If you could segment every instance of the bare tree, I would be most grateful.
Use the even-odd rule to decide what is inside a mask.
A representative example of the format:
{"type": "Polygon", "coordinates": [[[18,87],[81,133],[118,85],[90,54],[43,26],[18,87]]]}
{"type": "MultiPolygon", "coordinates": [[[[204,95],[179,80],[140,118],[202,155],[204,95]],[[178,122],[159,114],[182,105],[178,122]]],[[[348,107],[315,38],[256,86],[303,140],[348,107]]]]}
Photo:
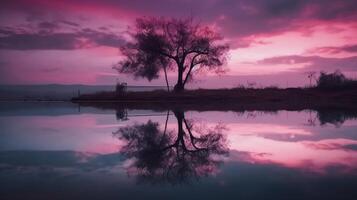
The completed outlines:
{"type": "Polygon", "coordinates": [[[218,73],[224,72],[222,67],[226,59],[227,52],[229,48],[227,44],[223,43],[223,38],[211,28],[194,22],[192,19],[176,19],[154,18],[138,18],[136,22],[135,28],[129,33],[131,41],[121,48],[121,52],[125,56],[124,60],[116,64],[114,67],[120,73],[127,73],[132,74],[136,77],[146,78],[150,81],[159,77],[161,70],[164,72],[166,83],[169,91],[169,86],[167,74],[169,70],[177,72],[177,81],[173,91],[178,92],[183,91],[187,82],[192,79],[194,72],[211,71],[218,73]]]}

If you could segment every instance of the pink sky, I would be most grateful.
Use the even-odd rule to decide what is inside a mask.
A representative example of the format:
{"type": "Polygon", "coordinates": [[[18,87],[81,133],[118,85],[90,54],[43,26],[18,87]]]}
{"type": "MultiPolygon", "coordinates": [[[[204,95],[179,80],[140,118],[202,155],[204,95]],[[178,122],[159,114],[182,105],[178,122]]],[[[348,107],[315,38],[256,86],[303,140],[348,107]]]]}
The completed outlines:
{"type": "MultiPolygon", "coordinates": [[[[0,84],[40,84],[55,83],[70,84],[74,83],[89,84],[113,84],[117,78],[132,85],[164,85],[163,79],[154,80],[150,83],[145,80],[135,80],[127,75],[118,75],[112,66],[122,59],[118,49],[127,39],[122,35],[137,17],[150,16],[179,17],[193,16],[196,20],[216,28],[231,45],[226,75],[220,76],[205,74],[198,77],[196,82],[192,83],[192,87],[230,87],[255,82],[257,86],[276,85],[282,87],[307,85],[306,71],[325,71],[330,72],[338,69],[352,77],[357,77],[357,7],[355,0],[341,0],[327,3],[323,0],[274,0],[270,1],[256,0],[251,1],[241,0],[187,0],[183,1],[173,0],[160,0],[146,1],[134,0],[128,1],[120,0],[116,1],[110,0],[98,1],[70,0],[56,1],[34,0],[21,1],[17,0],[1,2],[0,15],[0,84]]],[[[175,75],[171,74],[171,82],[173,86],[175,75]]]]}

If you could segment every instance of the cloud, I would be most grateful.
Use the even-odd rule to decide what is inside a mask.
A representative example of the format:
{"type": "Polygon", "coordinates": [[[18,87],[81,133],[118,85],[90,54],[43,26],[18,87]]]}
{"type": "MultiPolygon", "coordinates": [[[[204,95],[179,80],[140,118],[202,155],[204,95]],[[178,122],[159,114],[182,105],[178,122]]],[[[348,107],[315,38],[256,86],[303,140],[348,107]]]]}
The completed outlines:
{"type": "Polygon", "coordinates": [[[62,69],[58,67],[47,67],[49,68],[44,68],[39,71],[46,73],[51,73],[61,71],[62,69]]]}
{"type": "Polygon", "coordinates": [[[331,143],[322,142],[312,143],[308,142],[304,144],[312,148],[322,150],[336,150],[353,151],[357,151],[357,144],[344,144],[329,142],[331,143]]]}
{"type": "Polygon", "coordinates": [[[47,3],[47,1],[41,0],[30,0],[26,1],[18,0],[2,2],[2,10],[18,10],[38,17],[41,12],[68,12],[75,13],[78,11],[88,11],[95,15],[96,11],[102,11],[99,13],[109,13],[113,15],[116,13],[132,14],[138,16],[155,16],[178,17],[193,16],[207,23],[214,23],[223,31],[226,36],[243,37],[261,34],[275,34],[292,30],[298,30],[302,27],[306,29],[306,21],[322,21],[327,22],[331,21],[354,22],[357,18],[357,5],[355,0],[348,0],[330,1],[326,4],[326,0],[255,0],[248,1],[244,0],[186,0],[182,1],[174,0],[170,1],[164,0],[153,0],[149,1],[137,0],[115,0],[92,1],[78,0],[64,0],[60,2],[47,3]]]}
{"type": "Polygon", "coordinates": [[[80,32],[81,37],[87,38],[99,45],[104,46],[114,47],[118,47],[124,44],[125,40],[122,37],[110,32],[106,31],[98,31],[93,29],[87,28],[83,29],[80,32]]]}
{"type": "Polygon", "coordinates": [[[60,29],[58,23],[50,22],[41,22],[37,25],[39,29],[37,31],[29,30],[24,30],[18,31],[17,27],[11,28],[3,28],[5,27],[0,28],[0,49],[21,50],[69,50],[93,47],[98,46],[107,46],[117,48],[125,42],[123,38],[122,38],[116,34],[106,31],[107,32],[86,28],[75,31],[69,32],[57,32],[58,29],[60,29]]]}
{"type": "Polygon", "coordinates": [[[59,22],[61,22],[61,23],[76,27],[79,27],[80,25],[78,23],[72,22],[65,20],[63,20],[59,22]]]}
{"type": "Polygon", "coordinates": [[[75,33],[56,33],[43,35],[43,34],[32,33],[18,34],[15,33],[4,37],[0,37],[0,49],[21,50],[54,50],[52,49],[61,50],[68,50],[80,48],[83,45],[75,33]]]}
{"type": "Polygon", "coordinates": [[[50,22],[44,21],[46,22],[42,22],[38,24],[38,28],[41,29],[45,29],[54,30],[59,28],[58,24],[56,23],[50,22]]]}
{"type": "Polygon", "coordinates": [[[315,48],[309,51],[309,52],[316,53],[321,53],[334,54],[345,53],[343,52],[352,53],[357,53],[357,44],[351,44],[353,45],[336,46],[331,46],[321,47],[315,48]]]}
{"type": "Polygon", "coordinates": [[[317,56],[305,56],[295,55],[291,55],[289,56],[279,56],[275,57],[267,58],[257,61],[257,64],[268,65],[278,65],[282,64],[289,65],[302,64],[306,64],[304,68],[301,70],[305,71],[307,70],[310,71],[334,71],[338,69],[342,70],[343,71],[357,71],[357,56],[348,57],[342,58],[329,58],[317,56]]]}
{"type": "Polygon", "coordinates": [[[357,151],[357,144],[346,144],[348,145],[344,145],[343,148],[347,150],[357,151]]]}

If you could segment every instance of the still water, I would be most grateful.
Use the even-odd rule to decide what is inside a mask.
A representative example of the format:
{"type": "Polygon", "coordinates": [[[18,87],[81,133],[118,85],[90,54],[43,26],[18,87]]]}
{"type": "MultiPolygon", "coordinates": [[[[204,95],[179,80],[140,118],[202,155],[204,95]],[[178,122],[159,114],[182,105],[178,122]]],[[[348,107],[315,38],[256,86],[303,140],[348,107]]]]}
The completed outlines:
{"type": "Polygon", "coordinates": [[[113,110],[103,110],[87,107],[80,107],[70,103],[0,103],[0,199],[186,199],[357,199],[357,119],[354,113],[339,111],[330,111],[318,112],[310,110],[265,112],[259,111],[229,112],[207,111],[203,112],[191,111],[113,110]]]}

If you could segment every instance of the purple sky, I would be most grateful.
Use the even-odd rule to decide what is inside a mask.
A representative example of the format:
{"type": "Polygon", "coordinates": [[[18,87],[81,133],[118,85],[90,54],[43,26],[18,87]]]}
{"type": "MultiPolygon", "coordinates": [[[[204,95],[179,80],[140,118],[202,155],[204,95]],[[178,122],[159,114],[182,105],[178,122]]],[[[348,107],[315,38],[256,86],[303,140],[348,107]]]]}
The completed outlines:
{"type": "MultiPolygon", "coordinates": [[[[258,86],[276,85],[282,87],[307,85],[308,81],[306,73],[312,71],[325,71],[329,72],[339,69],[348,76],[357,77],[357,0],[341,0],[337,1],[313,0],[189,0],[105,0],[101,1],[69,0],[55,1],[33,0],[20,1],[16,0],[2,0],[0,8],[0,84],[42,84],[53,83],[70,84],[74,83],[89,84],[114,84],[116,79],[137,85],[165,85],[161,78],[150,83],[144,80],[135,80],[127,75],[118,75],[112,66],[122,59],[118,47],[125,43],[124,33],[137,17],[150,16],[179,17],[193,16],[196,20],[213,27],[223,35],[231,47],[226,74],[222,76],[206,74],[197,77],[196,81],[190,84],[194,87],[230,87],[242,84],[254,83],[258,86]]],[[[171,84],[174,84],[174,74],[171,74],[171,84]]]]}

